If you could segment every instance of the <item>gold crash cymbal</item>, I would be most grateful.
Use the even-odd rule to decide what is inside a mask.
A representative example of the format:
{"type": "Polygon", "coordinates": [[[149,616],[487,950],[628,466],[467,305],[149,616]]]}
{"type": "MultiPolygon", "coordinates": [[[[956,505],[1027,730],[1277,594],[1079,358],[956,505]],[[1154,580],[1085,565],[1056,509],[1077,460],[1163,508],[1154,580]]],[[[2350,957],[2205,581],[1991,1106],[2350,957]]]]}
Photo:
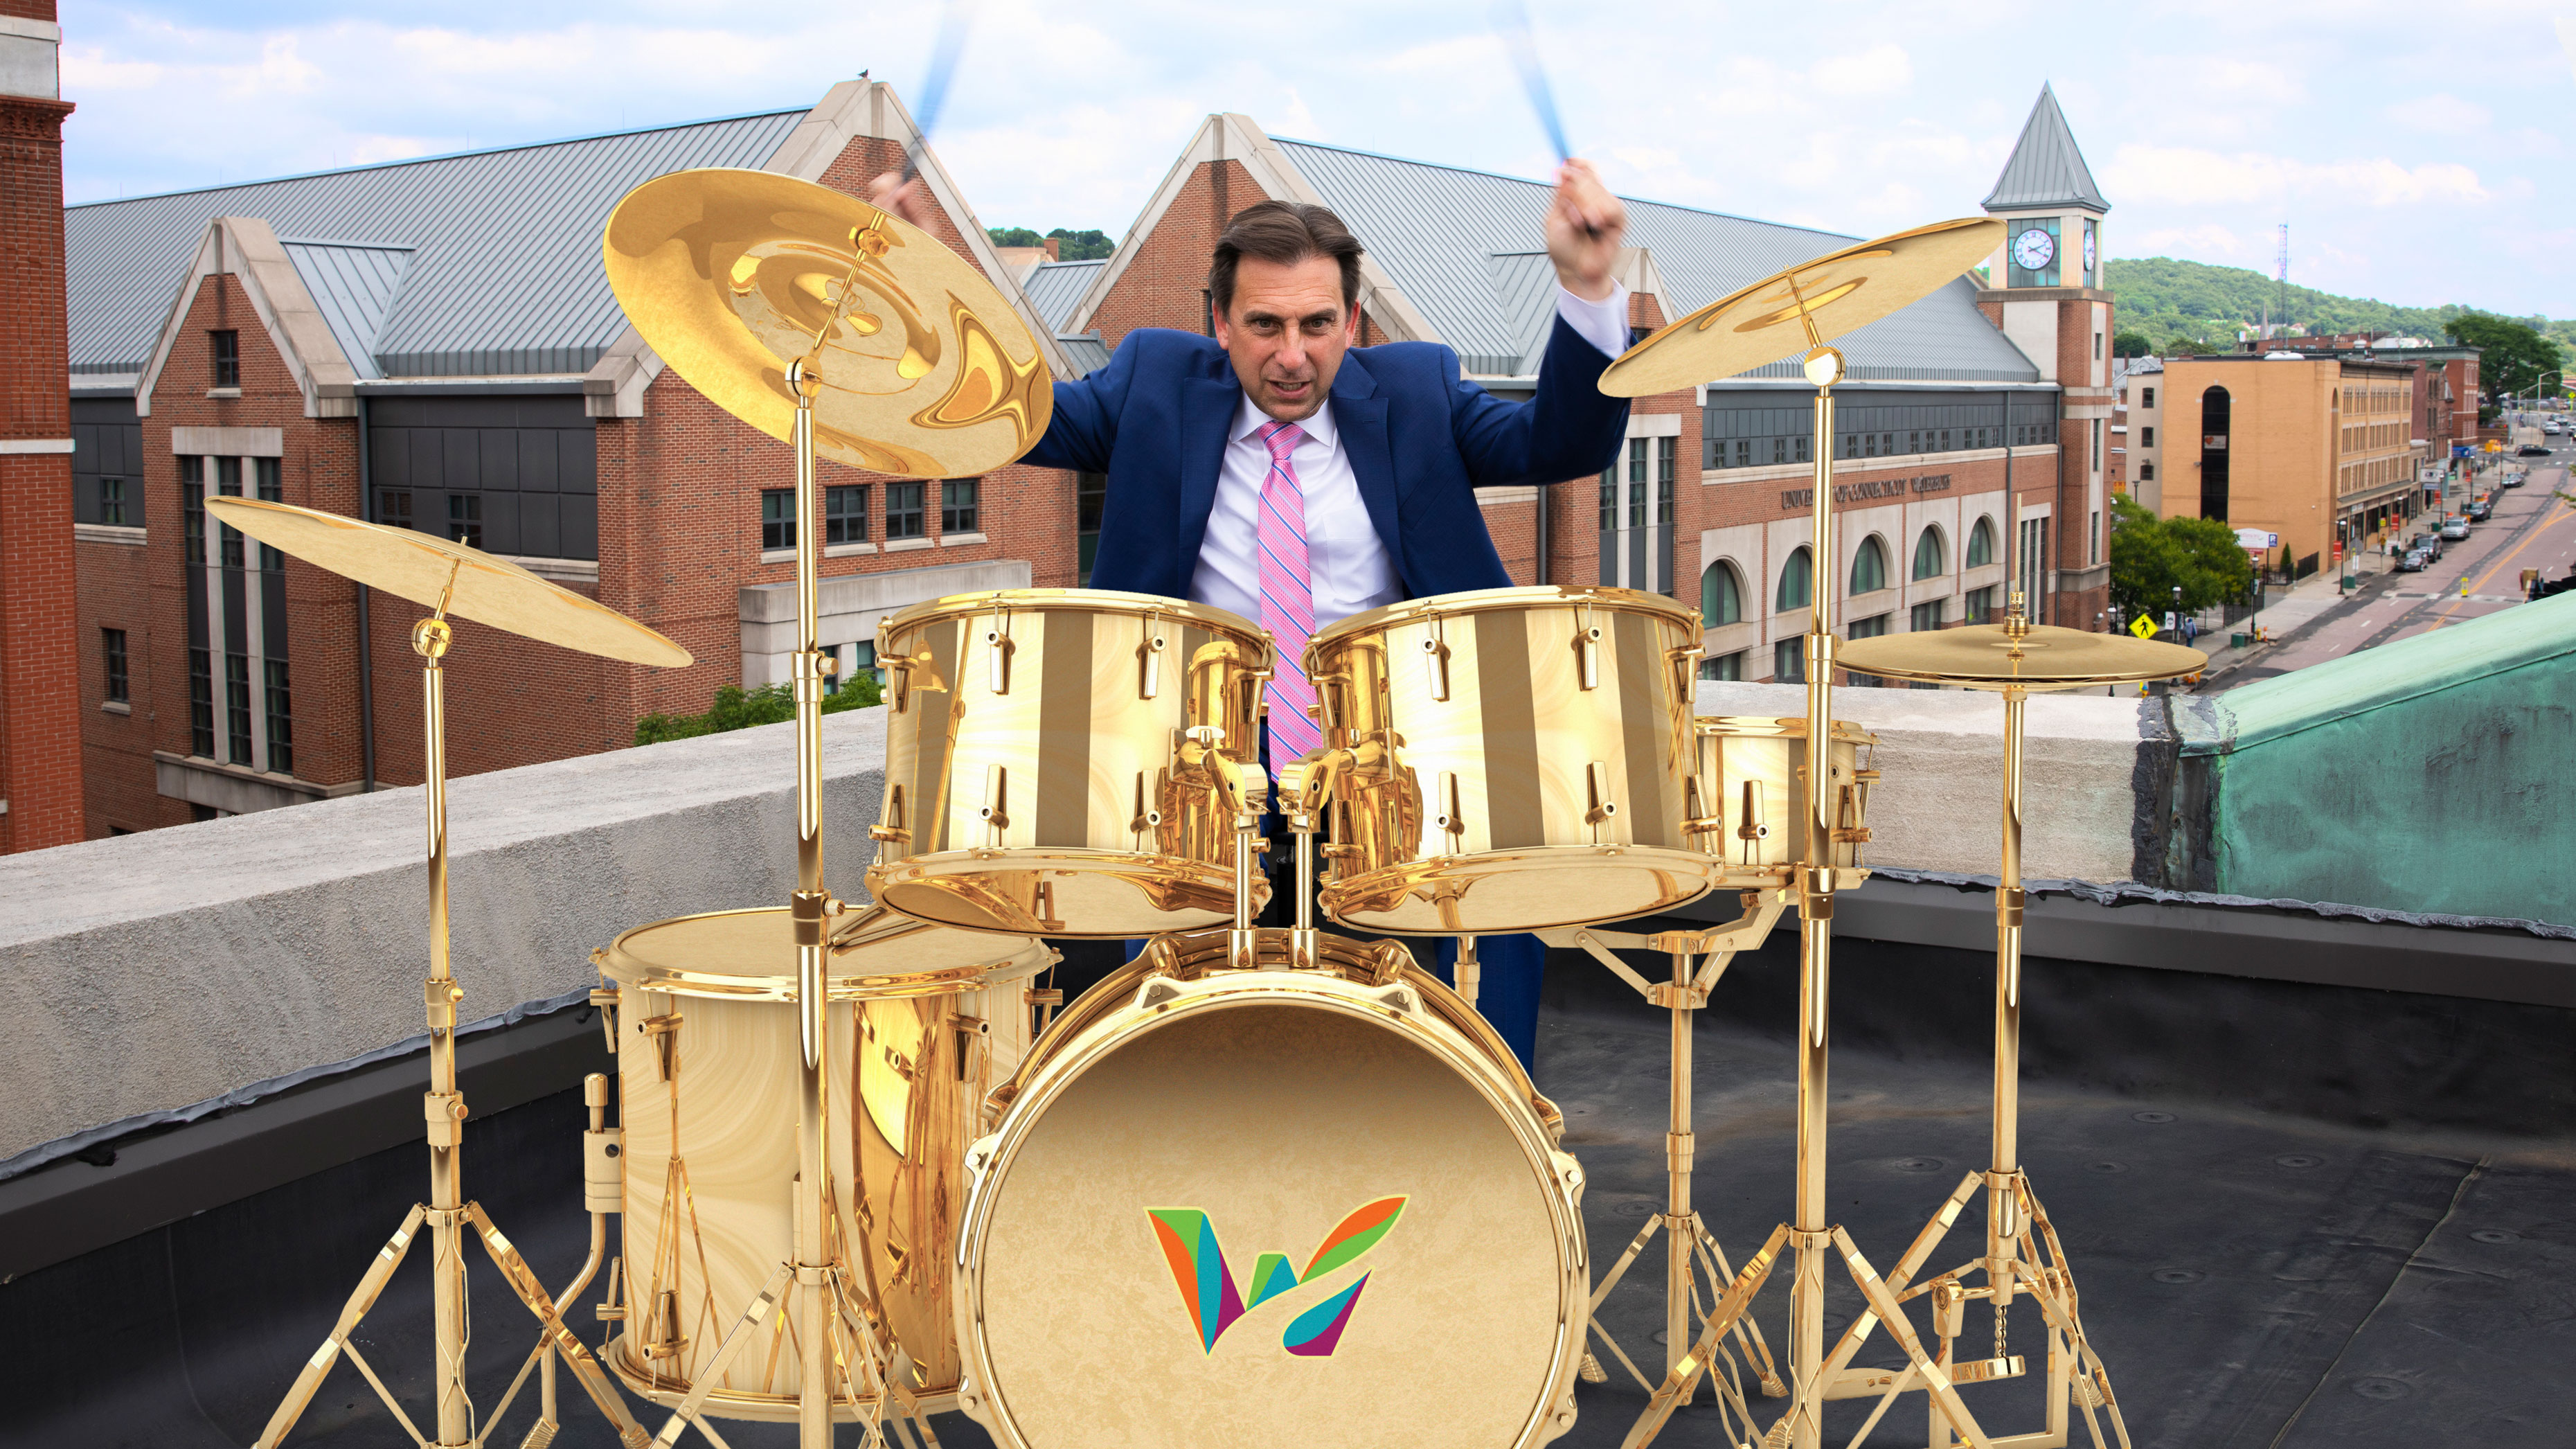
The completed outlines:
{"type": "Polygon", "coordinates": [[[2016,640],[2003,625],[1980,625],[1852,640],[1837,646],[1836,663],[1852,671],[1885,677],[1995,690],[2016,686],[2035,692],[2164,679],[2197,672],[2208,663],[2205,653],[2182,645],[2052,626],[2032,626],[2016,640]]]}
{"type": "Polygon", "coordinates": [[[1993,218],[1967,218],[1936,223],[1850,246],[1790,267],[1727,295],[1653,333],[1611,364],[1598,384],[1605,395],[1635,397],[1690,388],[1772,363],[1881,319],[1945,286],[1992,254],[2004,237],[2004,222],[1993,218]],[[1802,313],[1815,324],[1813,339],[1801,321],[1802,313]]]}
{"type": "Polygon", "coordinates": [[[703,169],[666,174],[633,189],[615,207],[602,240],[606,273],[625,313],[648,344],[710,401],[774,438],[789,439],[796,402],[784,376],[787,363],[818,352],[813,441],[818,454],[858,468],[909,478],[977,475],[1020,458],[1043,436],[1052,410],[1052,381],[1035,338],[989,280],[936,238],[863,201],[794,177],[741,169],[703,169]]]}
{"type": "Polygon", "coordinates": [[[391,528],[335,514],[270,501],[224,496],[205,499],[205,506],[220,522],[319,568],[433,609],[576,651],[649,666],[678,667],[693,663],[692,655],[674,641],[620,613],[477,549],[412,530],[391,528]]]}

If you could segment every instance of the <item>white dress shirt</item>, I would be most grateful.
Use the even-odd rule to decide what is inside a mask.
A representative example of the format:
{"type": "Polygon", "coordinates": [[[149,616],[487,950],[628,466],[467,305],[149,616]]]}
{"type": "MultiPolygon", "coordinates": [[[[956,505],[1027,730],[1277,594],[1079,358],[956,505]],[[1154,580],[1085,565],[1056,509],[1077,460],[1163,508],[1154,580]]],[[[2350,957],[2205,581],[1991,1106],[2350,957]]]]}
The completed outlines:
{"type": "MultiPolygon", "coordinates": [[[[1310,580],[1317,633],[1345,618],[1405,597],[1391,558],[1368,515],[1346,452],[1340,446],[1329,395],[1325,407],[1295,425],[1305,433],[1289,458],[1303,491],[1310,580]]],[[[1270,468],[1269,448],[1255,434],[1268,419],[1246,395],[1240,406],[1223,455],[1218,487],[1191,585],[1190,598],[1261,623],[1258,558],[1259,498],[1270,468]]],[[[1559,287],[1556,312],[1575,332],[1611,358],[1625,351],[1629,340],[1629,292],[1616,284],[1611,297],[1590,303],[1559,287]]]]}

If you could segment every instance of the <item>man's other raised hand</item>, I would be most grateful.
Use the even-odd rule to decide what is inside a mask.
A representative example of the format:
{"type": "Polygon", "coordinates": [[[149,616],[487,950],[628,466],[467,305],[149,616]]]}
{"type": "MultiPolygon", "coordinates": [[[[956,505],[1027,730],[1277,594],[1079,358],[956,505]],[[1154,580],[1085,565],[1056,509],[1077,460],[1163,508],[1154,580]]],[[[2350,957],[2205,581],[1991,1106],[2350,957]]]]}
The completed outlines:
{"type": "Polygon", "coordinates": [[[1562,286],[1576,296],[1592,302],[1606,301],[1616,288],[1613,273],[1624,230],[1625,205],[1602,185],[1590,162],[1577,158],[1566,161],[1560,168],[1557,187],[1544,223],[1547,249],[1562,286]]]}
{"type": "Polygon", "coordinates": [[[926,187],[918,176],[907,181],[899,171],[890,171],[874,179],[868,187],[868,198],[872,204],[917,227],[928,229],[932,222],[926,187]]]}

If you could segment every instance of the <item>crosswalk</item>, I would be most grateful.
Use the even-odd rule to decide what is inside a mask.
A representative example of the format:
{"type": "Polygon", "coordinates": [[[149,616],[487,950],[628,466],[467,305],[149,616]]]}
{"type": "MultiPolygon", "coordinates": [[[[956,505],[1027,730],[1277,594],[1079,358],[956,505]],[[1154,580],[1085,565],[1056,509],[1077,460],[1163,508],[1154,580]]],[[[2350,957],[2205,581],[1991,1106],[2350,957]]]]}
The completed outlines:
{"type": "Polygon", "coordinates": [[[2459,594],[2448,591],[2418,592],[2392,591],[2382,594],[2383,599],[2400,600],[2424,600],[2453,599],[2480,602],[2513,603],[2524,602],[2522,595],[2459,594]]]}

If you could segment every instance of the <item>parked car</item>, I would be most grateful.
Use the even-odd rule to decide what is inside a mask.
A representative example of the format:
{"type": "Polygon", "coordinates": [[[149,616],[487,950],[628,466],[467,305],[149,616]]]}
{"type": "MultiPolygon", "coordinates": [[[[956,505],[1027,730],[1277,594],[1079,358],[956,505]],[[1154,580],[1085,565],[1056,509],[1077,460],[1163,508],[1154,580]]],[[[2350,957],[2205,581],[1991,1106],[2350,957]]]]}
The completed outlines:
{"type": "Polygon", "coordinates": [[[2516,450],[2517,456],[2528,457],[2548,457],[2550,450],[2545,446],[2533,443],[2525,443],[2516,450]]]}
{"type": "Polygon", "coordinates": [[[2469,521],[2464,517],[2453,516],[2444,520],[2441,526],[2440,537],[2448,541],[2462,541],[2469,537],[2469,521]]]}
{"type": "Polygon", "coordinates": [[[2525,485],[2526,479],[2526,474],[2515,472],[2508,472],[2501,481],[2501,486],[2507,488],[2517,488],[2525,485]]]}
{"type": "Polygon", "coordinates": [[[2409,549],[2400,556],[2396,566],[2399,572],[2420,572],[2427,568],[2431,560],[2423,549],[2409,549]]]}
{"type": "Polygon", "coordinates": [[[2487,499],[2480,499],[2469,506],[2465,514],[2471,522],[2481,523],[2491,520],[2493,512],[2493,502],[2487,499]]]}
{"type": "Polygon", "coordinates": [[[2424,552],[2430,560],[2438,560],[2442,555],[2442,544],[2438,533],[2418,533],[2409,540],[2407,546],[2409,550],[2424,552]]]}

